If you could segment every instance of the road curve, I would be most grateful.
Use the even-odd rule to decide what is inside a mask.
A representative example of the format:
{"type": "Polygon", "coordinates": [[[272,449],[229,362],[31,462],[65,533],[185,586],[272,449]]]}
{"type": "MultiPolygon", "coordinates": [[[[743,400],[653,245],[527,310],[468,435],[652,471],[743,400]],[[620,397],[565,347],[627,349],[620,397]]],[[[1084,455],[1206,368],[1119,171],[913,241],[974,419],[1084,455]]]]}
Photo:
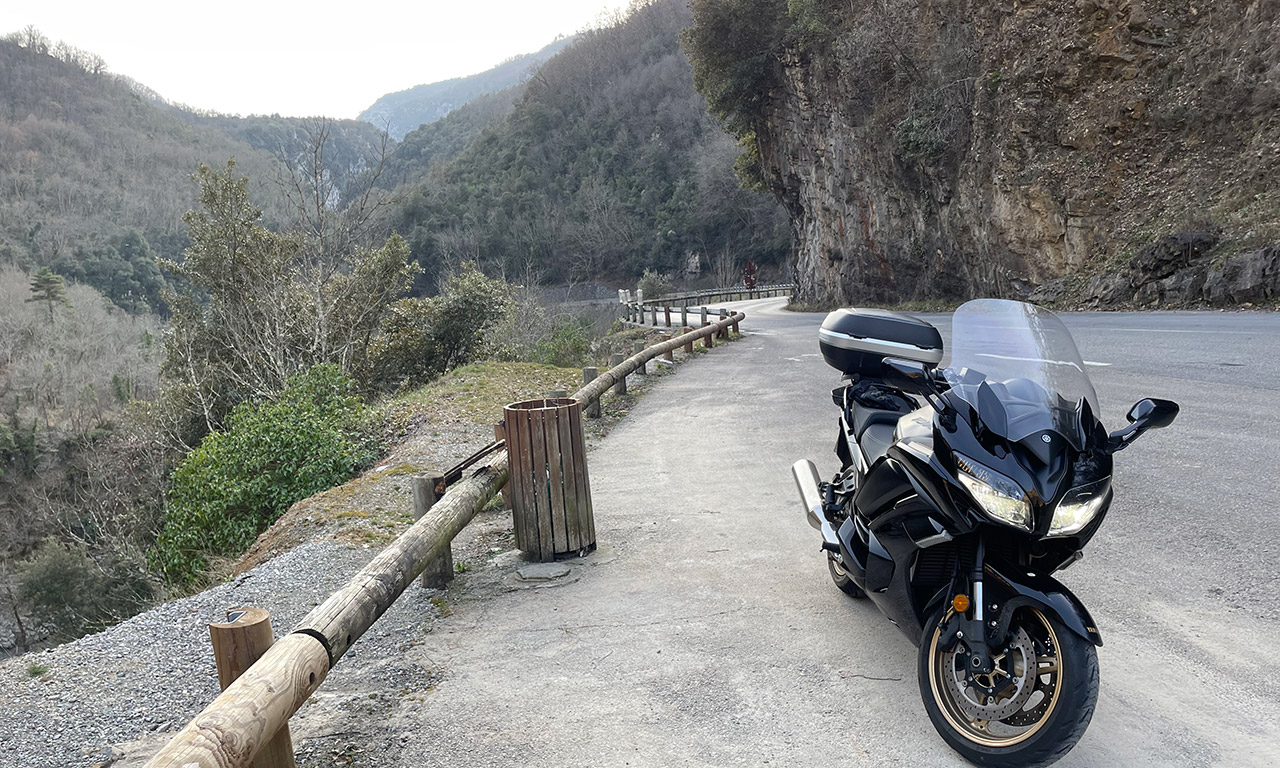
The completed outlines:
{"type": "MultiPolygon", "coordinates": [[[[828,474],[837,415],[828,393],[840,380],[817,353],[819,315],[786,313],[777,299],[732,304],[747,311],[746,339],[685,366],[663,381],[589,457],[600,549],[565,586],[494,594],[472,601],[408,654],[445,670],[444,678],[410,721],[399,722],[402,765],[805,766],[964,766],[934,733],[918,697],[913,646],[868,603],[847,599],[830,584],[814,531],[805,523],[788,469],[795,458],[810,457],[828,474]]],[[[1280,313],[1086,313],[1065,316],[1090,367],[1108,425],[1120,425],[1129,406],[1144,395],[1175,399],[1184,410],[1171,429],[1151,433],[1116,458],[1116,504],[1082,562],[1060,576],[1089,606],[1107,644],[1099,650],[1102,690],[1091,727],[1061,766],[1280,766],[1280,720],[1275,703],[1280,682],[1270,633],[1280,628],[1276,559],[1280,520],[1271,505],[1280,494],[1280,441],[1270,410],[1280,385],[1280,313]]],[[[949,316],[927,315],[949,338],[949,316]]]]}

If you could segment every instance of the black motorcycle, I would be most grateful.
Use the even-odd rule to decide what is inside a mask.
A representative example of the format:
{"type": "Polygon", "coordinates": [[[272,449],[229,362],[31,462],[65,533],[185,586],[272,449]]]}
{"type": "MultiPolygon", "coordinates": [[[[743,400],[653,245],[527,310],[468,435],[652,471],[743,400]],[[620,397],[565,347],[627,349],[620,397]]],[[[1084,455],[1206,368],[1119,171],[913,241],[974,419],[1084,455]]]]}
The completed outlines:
{"type": "Polygon", "coordinates": [[[927,713],[943,740],[973,763],[988,766],[1040,766],[1055,762],[1078,742],[1093,715],[1098,689],[1098,629],[1080,600],[1050,575],[1075,563],[1105,517],[1111,501],[1112,456],[1148,429],[1169,426],[1179,411],[1174,402],[1144,398],[1129,411],[1127,428],[1108,434],[1099,421],[1097,397],[1070,333],[1053,313],[1018,301],[982,300],[965,303],[954,313],[950,367],[941,370],[942,340],[935,327],[911,316],[878,310],[842,309],[827,315],[819,334],[825,360],[846,376],[832,396],[841,413],[836,452],[842,467],[830,482],[821,482],[813,461],[798,461],[792,469],[811,525],[820,530],[832,579],[848,596],[867,597],[918,646],[918,683],[927,713]]]}

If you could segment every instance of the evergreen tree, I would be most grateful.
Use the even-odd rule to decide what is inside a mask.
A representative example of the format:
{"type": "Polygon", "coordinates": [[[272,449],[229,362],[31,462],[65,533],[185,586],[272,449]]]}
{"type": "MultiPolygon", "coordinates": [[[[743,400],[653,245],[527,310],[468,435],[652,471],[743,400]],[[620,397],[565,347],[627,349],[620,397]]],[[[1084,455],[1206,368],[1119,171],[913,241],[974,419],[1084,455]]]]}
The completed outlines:
{"type": "Polygon", "coordinates": [[[62,277],[52,272],[48,267],[44,267],[32,278],[31,283],[32,296],[25,301],[30,302],[44,301],[47,305],[50,322],[53,322],[53,308],[55,303],[71,306],[66,294],[65,284],[62,277]]]}

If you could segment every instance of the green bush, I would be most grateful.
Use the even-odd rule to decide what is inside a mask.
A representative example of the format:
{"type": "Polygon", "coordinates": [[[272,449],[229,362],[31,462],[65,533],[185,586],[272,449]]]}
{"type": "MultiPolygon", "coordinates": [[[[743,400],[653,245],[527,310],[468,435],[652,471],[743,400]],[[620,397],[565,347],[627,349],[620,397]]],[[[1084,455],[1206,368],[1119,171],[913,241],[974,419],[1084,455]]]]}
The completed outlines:
{"type": "Polygon", "coordinates": [[[430,299],[412,298],[395,302],[383,324],[381,335],[371,348],[368,369],[362,379],[373,388],[389,391],[407,385],[425,384],[455,367],[485,358],[489,351],[489,332],[511,311],[510,286],[501,280],[488,278],[472,264],[464,264],[462,270],[450,276],[444,294],[430,299]]]}
{"type": "Polygon", "coordinates": [[[227,431],[210,433],[175,469],[163,529],[151,555],[152,564],[172,583],[190,585],[207,566],[208,557],[237,555],[295,502],[345,481],[375,459],[377,447],[369,427],[368,409],[356,392],[354,382],[342,374],[336,364],[321,364],[291,379],[277,399],[259,403],[242,403],[232,411],[227,431]]]}
{"type": "Polygon", "coordinates": [[[548,337],[538,343],[531,356],[531,362],[567,368],[578,367],[584,364],[588,357],[594,337],[592,324],[590,320],[583,318],[569,318],[561,324],[557,325],[548,337]]]}
{"type": "Polygon", "coordinates": [[[17,567],[18,595],[23,605],[40,623],[40,628],[56,639],[70,639],[108,626],[123,617],[132,615],[154,599],[156,590],[141,562],[119,554],[104,553],[102,562],[95,561],[81,544],[66,544],[50,536],[40,544],[32,555],[17,567]]]}

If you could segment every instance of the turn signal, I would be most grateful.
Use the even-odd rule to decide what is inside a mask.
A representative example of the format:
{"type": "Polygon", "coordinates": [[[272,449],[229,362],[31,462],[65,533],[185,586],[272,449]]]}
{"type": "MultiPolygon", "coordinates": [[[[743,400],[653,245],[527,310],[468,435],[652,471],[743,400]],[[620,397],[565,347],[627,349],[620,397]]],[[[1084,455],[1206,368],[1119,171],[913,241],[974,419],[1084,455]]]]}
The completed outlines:
{"type": "Polygon", "coordinates": [[[967,612],[970,606],[970,600],[965,594],[958,594],[953,599],[952,605],[954,610],[958,613],[963,613],[967,612]]]}

